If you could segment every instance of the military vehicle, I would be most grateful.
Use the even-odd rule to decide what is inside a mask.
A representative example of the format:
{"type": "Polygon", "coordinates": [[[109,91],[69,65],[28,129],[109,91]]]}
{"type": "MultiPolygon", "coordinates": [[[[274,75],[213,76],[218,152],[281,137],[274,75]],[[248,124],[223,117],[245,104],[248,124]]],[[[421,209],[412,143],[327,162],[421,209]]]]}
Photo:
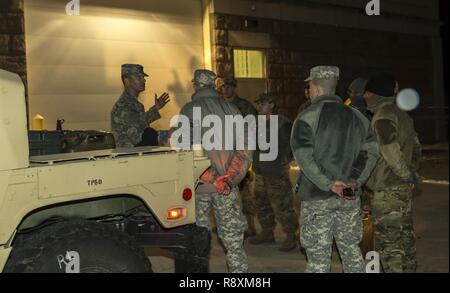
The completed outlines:
{"type": "Polygon", "coordinates": [[[152,272],[151,264],[144,252],[145,247],[159,247],[174,252],[175,272],[208,272],[209,231],[195,225],[195,189],[197,179],[210,164],[208,158],[195,156],[192,151],[182,151],[164,147],[143,147],[124,149],[113,149],[34,156],[29,156],[24,85],[18,75],[0,69],[0,271],[7,272],[152,272]]]}

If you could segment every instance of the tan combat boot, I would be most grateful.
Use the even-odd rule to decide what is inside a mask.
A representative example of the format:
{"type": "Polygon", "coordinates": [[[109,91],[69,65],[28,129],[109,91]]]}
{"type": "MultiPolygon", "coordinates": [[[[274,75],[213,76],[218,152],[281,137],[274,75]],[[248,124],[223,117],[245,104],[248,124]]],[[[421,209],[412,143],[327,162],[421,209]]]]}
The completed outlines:
{"type": "Polygon", "coordinates": [[[290,251],[297,247],[297,243],[295,233],[288,233],[286,239],[283,243],[278,249],[279,251],[286,252],[290,251]]]}
{"type": "Polygon", "coordinates": [[[269,243],[273,243],[275,242],[274,235],[273,231],[263,230],[261,233],[249,239],[249,243],[257,245],[262,244],[269,243]]]}

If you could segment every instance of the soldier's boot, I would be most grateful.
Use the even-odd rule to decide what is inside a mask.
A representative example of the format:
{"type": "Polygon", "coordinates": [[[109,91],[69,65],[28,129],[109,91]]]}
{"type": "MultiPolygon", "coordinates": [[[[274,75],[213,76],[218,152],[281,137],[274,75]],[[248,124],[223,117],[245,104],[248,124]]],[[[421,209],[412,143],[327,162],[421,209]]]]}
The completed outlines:
{"type": "Polygon", "coordinates": [[[279,251],[283,252],[287,252],[292,250],[297,247],[297,243],[295,233],[288,233],[286,239],[278,249],[279,251]]]}
{"type": "Polygon", "coordinates": [[[249,243],[257,245],[268,243],[273,243],[275,242],[274,235],[273,231],[267,230],[263,230],[261,233],[249,239],[249,243]]]}
{"type": "Polygon", "coordinates": [[[254,217],[252,216],[247,216],[247,219],[248,227],[244,234],[244,238],[246,238],[251,237],[256,235],[256,230],[255,226],[254,217]]]}

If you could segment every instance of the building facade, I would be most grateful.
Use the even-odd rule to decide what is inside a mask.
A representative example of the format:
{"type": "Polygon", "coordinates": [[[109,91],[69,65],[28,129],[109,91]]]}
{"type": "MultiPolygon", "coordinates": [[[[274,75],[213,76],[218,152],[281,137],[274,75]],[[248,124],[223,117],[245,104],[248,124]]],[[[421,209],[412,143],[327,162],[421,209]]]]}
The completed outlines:
{"type": "Polygon", "coordinates": [[[271,91],[279,96],[281,113],[294,120],[299,105],[303,102],[303,81],[313,65],[330,64],[340,66],[342,76],[338,92],[345,99],[347,85],[358,76],[367,76],[380,71],[389,71],[397,78],[401,88],[411,87],[417,89],[422,98],[420,108],[411,112],[422,142],[429,143],[448,140],[448,103],[444,91],[443,60],[438,1],[404,0],[379,0],[381,16],[367,16],[365,6],[370,1],[357,1],[305,0],[210,0],[122,1],[90,0],[81,1],[79,16],[66,15],[66,1],[46,0],[5,0],[0,3],[0,68],[18,73],[27,84],[29,118],[38,113],[45,116],[48,128],[52,129],[56,119],[65,118],[67,127],[78,129],[109,129],[109,112],[121,89],[119,71],[121,63],[142,63],[150,75],[147,91],[142,95],[142,102],[148,107],[152,105],[154,93],[169,92],[174,99],[162,113],[163,118],[153,126],[157,128],[168,128],[170,119],[190,98],[191,88],[190,77],[194,69],[204,67],[213,69],[222,77],[239,74],[239,91],[243,97],[252,101],[260,91],[271,91]]]}

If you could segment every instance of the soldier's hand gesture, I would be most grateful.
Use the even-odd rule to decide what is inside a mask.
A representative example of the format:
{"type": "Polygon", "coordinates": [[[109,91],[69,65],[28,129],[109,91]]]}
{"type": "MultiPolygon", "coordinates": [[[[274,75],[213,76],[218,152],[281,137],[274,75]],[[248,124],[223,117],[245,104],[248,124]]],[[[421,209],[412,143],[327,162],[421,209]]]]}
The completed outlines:
{"type": "Polygon", "coordinates": [[[163,108],[170,100],[169,99],[169,94],[165,92],[158,98],[156,92],[155,95],[155,106],[157,110],[159,110],[163,108]]]}

